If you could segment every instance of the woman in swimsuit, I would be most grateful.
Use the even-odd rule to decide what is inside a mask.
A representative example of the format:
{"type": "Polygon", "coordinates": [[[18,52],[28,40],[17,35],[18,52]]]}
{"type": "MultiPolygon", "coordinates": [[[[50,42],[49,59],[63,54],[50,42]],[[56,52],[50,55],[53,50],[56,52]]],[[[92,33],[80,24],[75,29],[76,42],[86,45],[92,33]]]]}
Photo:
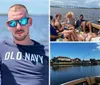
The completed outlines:
{"type": "Polygon", "coordinates": [[[79,41],[79,39],[72,28],[73,27],[69,27],[70,30],[66,30],[64,29],[65,25],[66,24],[61,24],[60,22],[61,18],[61,14],[56,14],[55,19],[54,27],[56,28],[57,32],[63,32],[61,33],[69,35],[69,41],[79,41]]]}

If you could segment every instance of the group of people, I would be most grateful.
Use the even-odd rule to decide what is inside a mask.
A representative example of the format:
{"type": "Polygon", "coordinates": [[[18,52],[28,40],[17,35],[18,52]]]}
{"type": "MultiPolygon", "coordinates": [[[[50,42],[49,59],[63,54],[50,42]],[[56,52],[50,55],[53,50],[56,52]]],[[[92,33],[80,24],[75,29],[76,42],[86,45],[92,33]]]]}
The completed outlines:
{"type": "Polygon", "coordinates": [[[65,41],[90,41],[92,37],[93,38],[97,36],[95,33],[93,33],[92,25],[90,21],[84,20],[84,18],[83,14],[80,15],[79,20],[76,21],[74,17],[74,13],[72,12],[68,12],[66,15],[66,19],[65,21],[61,23],[60,21],[62,17],[61,14],[56,14],[54,19],[53,16],[50,16],[51,21],[50,26],[50,39],[51,41],[55,41],[60,38],[62,38],[64,42],[65,41]]]}

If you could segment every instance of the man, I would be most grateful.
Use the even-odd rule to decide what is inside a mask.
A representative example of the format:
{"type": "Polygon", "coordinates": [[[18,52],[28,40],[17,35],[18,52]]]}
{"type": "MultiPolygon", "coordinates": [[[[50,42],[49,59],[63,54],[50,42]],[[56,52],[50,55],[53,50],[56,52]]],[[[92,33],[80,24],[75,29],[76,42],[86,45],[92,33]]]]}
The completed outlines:
{"type": "Polygon", "coordinates": [[[7,26],[9,31],[12,33],[13,37],[13,41],[11,40],[9,40],[1,42],[0,47],[1,48],[0,50],[1,68],[1,85],[48,85],[48,58],[49,57],[45,56],[44,46],[39,44],[39,43],[35,41],[30,39],[29,33],[29,29],[32,24],[32,18],[28,16],[28,12],[25,6],[20,4],[15,4],[9,8],[8,17],[8,21],[6,23],[7,26]]]}
{"type": "Polygon", "coordinates": [[[81,13],[80,18],[76,23],[76,26],[77,28],[81,26],[83,30],[84,33],[86,33],[86,28],[89,28],[89,32],[92,33],[92,25],[90,21],[86,22],[88,21],[84,20],[84,17],[81,13]]]}

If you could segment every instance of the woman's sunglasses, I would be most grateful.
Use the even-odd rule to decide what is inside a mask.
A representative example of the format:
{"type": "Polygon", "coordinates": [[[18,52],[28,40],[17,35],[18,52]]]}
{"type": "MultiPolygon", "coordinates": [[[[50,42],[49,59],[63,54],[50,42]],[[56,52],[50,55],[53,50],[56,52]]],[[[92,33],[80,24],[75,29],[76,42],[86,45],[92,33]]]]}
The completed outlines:
{"type": "Polygon", "coordinates": [[[16,27],[18,22],[21,26],[24,26],[29,23],[28,22],[29,17],[25,17],[23,18],[22,18],[18,20],[12,20],[7,22],[10,28],[11,27],[16,27]]]}

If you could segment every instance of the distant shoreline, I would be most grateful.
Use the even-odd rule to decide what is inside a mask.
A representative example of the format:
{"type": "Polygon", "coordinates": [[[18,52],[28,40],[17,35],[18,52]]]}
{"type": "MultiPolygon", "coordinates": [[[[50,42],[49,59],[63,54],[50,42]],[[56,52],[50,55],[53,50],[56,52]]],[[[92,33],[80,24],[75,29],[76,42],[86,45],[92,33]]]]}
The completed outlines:
{"type": "MultiPolygon", "coordinates": [[[[29,16],[38,16],[42,15],[45,16],[49,14],[47,14],[29,14],[29,16]]],[[[9,14],[0,14],[0,16],[7,16],[9,14]]]]}
{"type": "Polygon", "coordinates": [[[0,14],[0,16],[7,16],[9,14],[0,14]]]}
{"type": "Polygon", "coordinates": [[[49,7],[56,8],[63,8],[76,9],[100,9],[100,8],[92,8],[84,7],[80,7],[68,6],[51,6],[49,7]]]}

